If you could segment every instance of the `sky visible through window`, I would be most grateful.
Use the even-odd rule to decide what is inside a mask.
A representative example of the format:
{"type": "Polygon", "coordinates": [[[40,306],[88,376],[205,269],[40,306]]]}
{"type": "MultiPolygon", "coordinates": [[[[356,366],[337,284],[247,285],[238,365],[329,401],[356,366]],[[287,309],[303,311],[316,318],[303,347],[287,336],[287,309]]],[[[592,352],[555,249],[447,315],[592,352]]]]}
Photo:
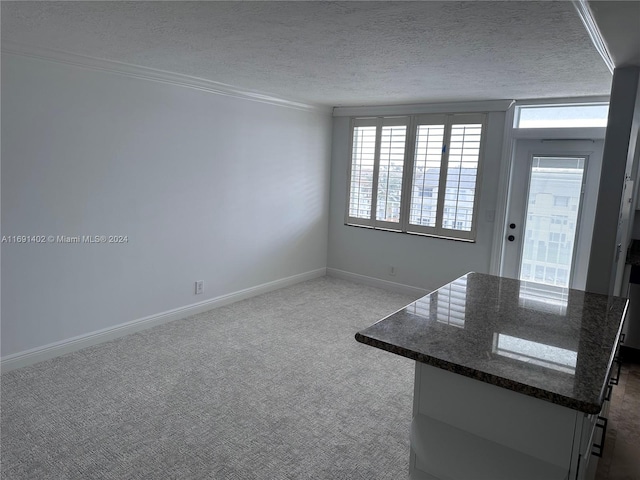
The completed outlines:
{"type": "Polygon", "coordinates": [[[565,128],[606,127],[609,107],[608,104],[577,104],[575,105],[552,105],[526,106],[518,107],[515,118],[514,126],[517,128],[565,128]]]}

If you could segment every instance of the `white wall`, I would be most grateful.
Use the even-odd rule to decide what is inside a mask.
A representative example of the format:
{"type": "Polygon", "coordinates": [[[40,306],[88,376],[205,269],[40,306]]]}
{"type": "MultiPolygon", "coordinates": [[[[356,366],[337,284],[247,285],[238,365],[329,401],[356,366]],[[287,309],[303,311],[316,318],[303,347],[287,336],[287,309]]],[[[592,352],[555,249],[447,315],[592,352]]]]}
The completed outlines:
{"type": "Polygon", "coordinates": [[[25,57],[2,54],[2,235],[128,235],[127,244],[2,244],[2,353],[3,357],[251,287],[326,267],[331,125],[329,113],[297,110],[25,57]],[[195,280],[205,280],[205,295],[194,295],[195,280]]]}
{"type": "MultiPolygon", "coordinates": [[[[621,256],[626,254],[628,238],[623,238],[631,219],[623,214],[624,210],[622,206],[626,177],[633,179],[634,161],[638,157],[636,149],[640,148],[638,141],[640,130],[640,67],[625,67],[614,70],[603,156],[603,175],[601,175],[595,221],[597,230],[594,236],[590,253],[586,287],[587,291],[604,294],[620,295],[615,286],[620,283],[622,272],[618,273],[618,260],[615,255],[620,244],[621,256]]],[[[632,197],[632,204],[638,204],[636,199],[632,197]]]]}
{"type": "Polygon", "coordinates": [[[495,112],[488,115],[487,137],[480,194],[479,217],[476,242],[472,243],[399,233],[373,230],[344,225],[344,217],[347,198],[349,117],[334,117],[333,136],[328,263],[329,268],[419,288],[431,291],[470,271],[489,273],[493,231],[493,218],[496,207],[505,112],[495,112]],[[389,274],[390,265],[396,268],[395,277],[389,274]]]}

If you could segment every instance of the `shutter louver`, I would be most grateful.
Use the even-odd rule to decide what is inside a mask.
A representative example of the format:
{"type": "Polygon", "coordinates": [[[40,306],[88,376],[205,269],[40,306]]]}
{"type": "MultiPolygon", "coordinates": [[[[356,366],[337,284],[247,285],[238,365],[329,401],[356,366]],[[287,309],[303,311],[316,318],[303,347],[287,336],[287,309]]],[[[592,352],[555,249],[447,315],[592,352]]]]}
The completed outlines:
{"type": "Polygon", "coordinates": [[[416,145],[411,195],[410,224],[436,227],[436,216],[440,174],[441,167],[445,125],[419,125],[416,137],[416,145]]]}
{"type": "Polygon", "coordinates": [[[376,220],[399,223],[405,149],[407,126],[386,126],[382,127],[380,150],[380,161],[379,165],[377,199],[376,220]]]}
{"type": "Polygon", "coordinates": [[[351,119],[351,154],[345,224],[377,229],[433,236],[466,241],[476,241],[477,189],[486,118],[485,114],[435,114],[433,115],[365,117],[351,119]]]}
{"type": "Polygon", "coordinates": [[[445,194],[443,218],[443,228],[462,231],[471,231],[473,222],[474,204],[476,193],[476,182],[478,170],[482,129],[482,124],[454,124],[451,128],[451,136],[449,144],[449,154],[445,187],[445,194]]]}
{"type": "Polygon", "coordinates": [[[349,217],[368,219],[371,217],[371,213],[375,159],[376,130],[376,126],[355,126],[353,133],[353,141],[351,171],[350,192],[349,217]]]}

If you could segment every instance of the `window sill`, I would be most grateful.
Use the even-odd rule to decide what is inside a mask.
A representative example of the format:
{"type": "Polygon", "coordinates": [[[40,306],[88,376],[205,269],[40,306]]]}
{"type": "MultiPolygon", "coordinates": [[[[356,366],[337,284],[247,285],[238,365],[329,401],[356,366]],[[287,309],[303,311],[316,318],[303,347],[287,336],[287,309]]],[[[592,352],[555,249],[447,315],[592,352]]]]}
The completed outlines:
{"type": "Polygon", "coordinates": [[[444,240],[449,240],[467,243],[475,243],[475,239],[471,239],[461,238],[443,235],[431,234],[420,232],[413,232],[409,231],[405,232],[399,229],[393,229],[369,226],[352,223],[345,223],[344,225],[349,227],[353,227],[384,232],[396,233],[415,236],[432,238],[444,240]]]}

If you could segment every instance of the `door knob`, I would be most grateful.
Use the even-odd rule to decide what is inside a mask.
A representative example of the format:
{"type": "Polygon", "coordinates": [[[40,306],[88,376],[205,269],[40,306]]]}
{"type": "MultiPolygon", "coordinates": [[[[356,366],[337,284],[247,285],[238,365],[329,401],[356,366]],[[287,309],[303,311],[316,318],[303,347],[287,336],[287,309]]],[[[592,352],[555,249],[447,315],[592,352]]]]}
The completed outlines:
{"type": "Polygon", "coordinates": [[[514,223],[510,223],[509,227],[510,229],[514,229],[516,228],[516,224],[514,223]]]}
{"type": "Polygon", "coordinates": [[[513,242],[515,240],[515,236],[514,235],[510,235],[506,238],[511,242],[513,242]]]}

